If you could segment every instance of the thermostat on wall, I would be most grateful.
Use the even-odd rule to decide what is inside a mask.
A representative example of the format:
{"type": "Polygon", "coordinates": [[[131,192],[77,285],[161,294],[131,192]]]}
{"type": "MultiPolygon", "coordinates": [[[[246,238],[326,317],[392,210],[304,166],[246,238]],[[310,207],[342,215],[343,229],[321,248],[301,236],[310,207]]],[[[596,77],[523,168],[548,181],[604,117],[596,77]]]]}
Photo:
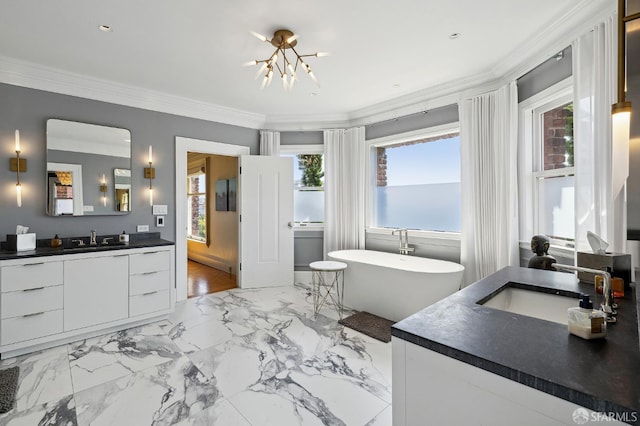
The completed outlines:
{"type": "Polygon", "coordinates": [[[156,216],[156,227],[164,227],[165,225],[165,217],[163,216],[156,216]]]}

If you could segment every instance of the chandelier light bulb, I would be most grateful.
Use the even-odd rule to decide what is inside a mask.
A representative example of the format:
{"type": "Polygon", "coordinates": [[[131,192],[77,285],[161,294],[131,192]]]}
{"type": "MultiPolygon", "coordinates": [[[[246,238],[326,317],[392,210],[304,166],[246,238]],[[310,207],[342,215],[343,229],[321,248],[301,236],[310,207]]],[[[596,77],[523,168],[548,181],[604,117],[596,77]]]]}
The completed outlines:
{"type": "Polygon", "coordinates": [[[242,66],[247,66],[247,67],[256,65],[260,62],[256,60],[252,60],[254,61],[249,61],[242,64],[242,66]]]}
{"type": "Polygon", "coordinates": [[[296,80],[296,76],[294,75],[292,75],[289,82],[289,88],[288,88],[290,91],[293,87],[296,80]]]}
{"type": "Polygon", "coordinates": [[[295,71],[291,63],[288,62],[287,65],[287,67],[293,79],[296,75],[295,71]]]}
{"type": "Polygon", "coordinates": [[[315,85],[318,85],[318,81],[313,72],[309,68],[308,74],[312,80],[317,84],[315,85]]]}
{"type": "Polygon", "coordinates": [[[286,73],[283,73],[281,78],[282,80],[283,87],[285,90],[289,88],[288,80],[287,75],[286,73]]]}
{"type": "Polygon", "coordinates": [[[265,36],[259,33],[252,31],[250,31],[251,34],[260,40],[264,42],[266,42],[269,40],[265,36]]]}
{"type": "Polygon", "coordinates": [[[266,86],[268,81],[268,77],[269,76],[265,75],[262,81],[261,85],[261,89],[264,89],[266,86]]]}
{"type": "Polygon", "coordinates": [[[259,68],[254,78],[255,79],[257,79],[266,69],[268,65],[267,66],[267,62],[263,62],[262,66],[259,68]]]}
{"type": "Polygon", "coordinates": [[[318,52],[314,55],[317,57],[325,57],[330,55],[330,53],[328,52],[318,52]]]}
{"type": "Polygon", "coordinates": [[[286,39],[286,43],[291,44],[291,43],[299,38],[299,35],[297,34],[293,34],[293,35],[286,39]]]}

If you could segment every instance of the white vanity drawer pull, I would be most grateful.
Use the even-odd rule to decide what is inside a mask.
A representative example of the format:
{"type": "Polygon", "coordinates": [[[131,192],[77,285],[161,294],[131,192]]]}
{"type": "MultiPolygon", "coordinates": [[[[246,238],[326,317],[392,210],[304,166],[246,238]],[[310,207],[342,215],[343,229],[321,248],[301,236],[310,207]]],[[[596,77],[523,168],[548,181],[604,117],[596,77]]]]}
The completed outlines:
{"type": "Polygon", "coordinates": [[[144,293],[142,294],[143,296],[152,295],[158,293],[158,291],[153,291],[151,292],[144,293]]]}
{"type": "Polygon", "coordinates": [[[42,265],[45,263],[43,262],[40,262],[36,263],[32,263],[21,265],[25,267],[30,266],[42,265]]]}
{"type": "Polygon", "coordinates": [[[112,257],[127,257],[128,255],[129,254],[125,254],[123,255],[116,255],[112,257]]]}
{"type": "Polygon", "coordinates": [[[161,252],[159,251],[151,251],[153,252],[149,252],[141,253],[146,255],[149,254],[156,254],[161,252]]]}
{"type": "Polygon", "coordinates": [[[160,271],[152,271],[148,272],[145,272],[141,275],[149,275],[158,273],[160,271]]]}
{"type": "Polygon", "coordinates": [[[36,287],[38,288],[23,289],[23,292],[27,292],[39,290],[42,290],[46,287],[36,287]]]}
{"type": "Polygon", "coordinates": [[[39,315],[42,315],[46,312],[39,312],[35,313],[27,314],[23,315],[24,318],[29,317],[31,317],[39,315]]]}

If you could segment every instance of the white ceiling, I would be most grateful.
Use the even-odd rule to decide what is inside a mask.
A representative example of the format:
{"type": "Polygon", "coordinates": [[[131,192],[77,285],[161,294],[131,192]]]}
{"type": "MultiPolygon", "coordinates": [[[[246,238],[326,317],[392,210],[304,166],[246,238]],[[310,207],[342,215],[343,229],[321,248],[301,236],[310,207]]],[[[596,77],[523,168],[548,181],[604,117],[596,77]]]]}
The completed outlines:
{"type": "Polygon", "coordinates": [[[499,77],[505,63],[524,48],[531,49],[531,42],[553,27],[561,26],[566,19],[586,4],[614,2],[610,0],[323,0],[276,1],[166,0],[0,0],[0,56],[28,62],[64,71],[199,101],[205,103],[265,116],[271,119],[317,116],[347,116],[355,111],[436,86],[475,76],[499,77]],[[320,83],[319,88],[303,74],[291,93],[285,92],[277,79],[266,89],[260,91],[260,80],[254,80],[255,68],[241,67],[242,62],[269,56],[274,48],[250,35],[250,29],[269,36],[279,28],[287,28],[300,35],[297,48],[299,54],[329,51],[332,56],[308,59],[320,83]],[[101,24],[111,25],[113,31],[109,33],[98,31],[101,24]],[[458,39],[449,40],[449,34],[462,33],[458,39]]]}

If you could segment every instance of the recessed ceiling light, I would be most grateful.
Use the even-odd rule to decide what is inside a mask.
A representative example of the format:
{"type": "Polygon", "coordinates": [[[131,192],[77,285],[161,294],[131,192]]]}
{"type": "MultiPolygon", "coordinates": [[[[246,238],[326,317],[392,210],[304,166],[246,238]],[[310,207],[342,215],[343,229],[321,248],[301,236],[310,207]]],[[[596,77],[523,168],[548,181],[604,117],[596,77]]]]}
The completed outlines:
{"type": "Polygon", "coordinates": [[[449,35],[449,38],[453,40],[454,39],[456,39],[460,37],[462,35],[459,33],[453,33],[449,35]]]}
{"type": "Polygon", "coordinates": [[[108,25],[100,25],[99,28],[101,31],[106,32],[112,32],[112,28],[108,25]]]}
{"type": "Polygon", "coordinates": [[[311,92],[310,95],[313,96],[317,96],[317,92],[311,92]]]}

